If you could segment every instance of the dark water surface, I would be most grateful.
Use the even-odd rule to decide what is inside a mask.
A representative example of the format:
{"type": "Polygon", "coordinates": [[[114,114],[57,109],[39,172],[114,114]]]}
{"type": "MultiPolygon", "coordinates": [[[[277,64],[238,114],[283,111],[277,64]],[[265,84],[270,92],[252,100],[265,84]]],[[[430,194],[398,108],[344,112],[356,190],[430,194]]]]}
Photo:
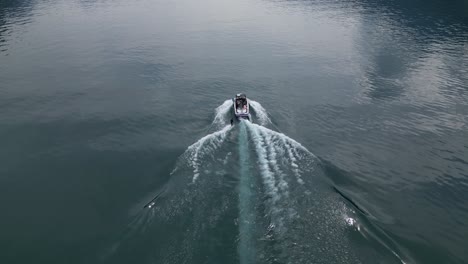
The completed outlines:
{"type": "Polygon", "coordinates": [[[468,230],[468,1],[412,0],[293,1],[273,0],[126,0],[0,0],[0,263],[468,263],[468,230]],[[245,92],[253,102],[254,120],[229,127],[229,99],[237,92],[245,92]]]}

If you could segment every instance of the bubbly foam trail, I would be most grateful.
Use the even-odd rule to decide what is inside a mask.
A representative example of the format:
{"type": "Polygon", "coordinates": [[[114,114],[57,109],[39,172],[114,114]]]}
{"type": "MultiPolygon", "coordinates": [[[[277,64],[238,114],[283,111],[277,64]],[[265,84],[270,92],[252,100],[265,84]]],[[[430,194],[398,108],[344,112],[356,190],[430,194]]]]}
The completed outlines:
{"type": "Polygon", "coordinates": [[[267,150],[265,144],[264,139],[261,135],[259,130],[254,127],[253,124],[247,121],[244,121],[249,129],[251,135],[253,139],[254,145],[259,161],[261,172],[262,178],[264,183],[267,188],[267,192],[270,196],[269,198],[272,205],[276,204],[280,197],[273,172],[270,170],[267,150]]]}
{"type": "Polygon", "coordinates": [[[286,159],[290,164],[292,170],[296,178],[296,181],[300,184],[305,184],[301,177],[301,172],[298,163],[301,158],[297,150],[301,150],[311,156],[309,157],[315,158],[315,156],[303,146],[299,143],[283,134],[255,124],[249,123],[250,128],[256,129],[268,140],[267,145],[270,146],[270,152],[276,152],[270,155],[271,161],[269,161],[277,167],[276,154],[284,154],[284,150],[285,150],[287,156],[285,157],[284,155],[280,158],[286,159]]]}
{"type": "Polygon", "coordinates": [[[273,170],[278,176],[279,180],[278,181],[278,186],[281,191],[283,196],[287,197],[289,196],[288,189],[288,185],[284,178],[285,176],[283,172],[280,168],[278,164],[278,162],[277,153],[281,153],[282,150],[278,147],[277,142],[274,142],[274,141],[271,134],[267,134],[262,131],[260,131],[260,135],[264,138],[265,145],[268,146],[268,161],[273,170]]]}
{"type": "Polygon", "coordinates": [[[226,100],[222,105],[218,106],[215,110],[215,115],[214,119],[212,123],[212,126],[214,126],[219,129],[219,128],[223,127],[226,123],[227,122],[226,117],[229,113],[233,104],[232,99],[228,99],[230,100],[226,100]]]}
{"type": "Polygon", "coordinates": [[[211,134],[205,136],[199,140],[195,143],[188,147],[187,153],[190,153],[189,159],[194,169],[193,173],[195,173],[191,182],[195,182],[198,178],[200,173],[199,171],[200,165],[199,159],[205,155],[211,154],[218,148],[219,148],[224,141],[227,135],[229,130],[231,130],[231,126],[229,125],[222,129],[211,134]]]}
{"type": "Polygon", "coordinates": [[[253,100],[249,100],[250,105],[253,109],[254,110],[259,123],[264,126],[265,125],[267,125],[272,122],[271,121],[265,108],[259,103],[253,100]]]}
{"type": "Polygon", "coordinates": [[[282,133],[274,131],[265,127],[252,123],[252,126],[254,126],[265,133],[270,134],[277,138],[283,139],[291,146],[292,150],[301,150],[305,152],[309,155],[315,158],[315,155],[312,153],[306,148],[301,144],[293,139],[287,136],[282,133]]]}
{"type": "Polygon", "coordinates": [[[283,134],[253,123],[245,121],[251,136],[254,147],[256,152],[262,178],[266,193],[269,197],[268,205],[272,223],[272,228],[280,238],[284,235],[287,228],[287,221],[294,218],[296,214],[295,208],[290,208],[289,185],[292,181],[288,179],[288,175],[283,169],[292,171],[296,182],[303,186],[304,183],[298,163],[303,161],[314,162],[314,155],[299,143],[283,134]]]}
{"type": "Polygon", "coordinates": [[[239,240],[238,251],[240,263],[245,264],[255,263],[255,257],[256,253],[255,246],[255,241],[253,237],[255,229],[255,222],[254,193],[255,192],[253,186],[254,182],[250,171],[249,160],[250,162],[248,135],[245,124],[242,122],[240,123],[239,144],[240,172],[239,193],[239,240]]]}
{"type": "Polygon", "coordinates": [[[280,190],[278,189],[274,173],[270,168],[270,163],[277,161],[270,160],[268,152],[268,144],[258,128],[248,121],[243,121],[246,123],[253,140],[254,146],[256,151],[259,164],[260,168],[260,172],[266,192],[268,196],[268,209],[271,216],[271,222],[270,226],[277,234],[281,234],[284,230],[284,226],[282,214],[283,208],[280,204],[281,196],[280,190]]]}
{"type": "Polygon", "coordinates": [[[281,138],[282,144],[285,146],[286,152],[290,161],[290,164],[293,172],[296,178],[296,180],[300,185],[304,184],[304,182],[301,177],[301,172],[298,165],[297,164],[297,157],[298,155],[296,150],[291,147],[287,141],[283,138],[281,138]]]}

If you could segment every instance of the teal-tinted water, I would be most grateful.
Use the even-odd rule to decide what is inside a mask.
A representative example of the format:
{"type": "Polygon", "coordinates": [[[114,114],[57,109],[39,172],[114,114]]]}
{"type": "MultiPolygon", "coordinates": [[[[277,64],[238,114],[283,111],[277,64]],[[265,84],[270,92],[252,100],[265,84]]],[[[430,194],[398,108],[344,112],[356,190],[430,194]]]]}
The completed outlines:
{"type": "Polygon", "coordinates": [[[126,0],[1,0],[0,11],[0,263],[467,263],[468,254],[468,2],[461,0],[402,1],[360,0],[339,1],[225,0],[126,0]],[[253,122],[242,121],[230,127],[230,97],[244,91],[251,100],[253,122]]]}

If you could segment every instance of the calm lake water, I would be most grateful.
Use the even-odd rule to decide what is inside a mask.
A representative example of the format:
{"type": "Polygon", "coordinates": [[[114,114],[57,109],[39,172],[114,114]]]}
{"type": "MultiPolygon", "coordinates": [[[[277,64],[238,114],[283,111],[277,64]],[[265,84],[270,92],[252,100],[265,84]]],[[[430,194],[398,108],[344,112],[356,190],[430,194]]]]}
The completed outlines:
{"type": "Polygon", "coordinates": [[[0,263],[429,263],[468,263],[468,2],[463,0],[390,0],[298,1],[272,0],[0,0],[0,263]],[[241,121],[230,126],[231,97],[244,91],[251,100],[252,122],[241,121]]]}

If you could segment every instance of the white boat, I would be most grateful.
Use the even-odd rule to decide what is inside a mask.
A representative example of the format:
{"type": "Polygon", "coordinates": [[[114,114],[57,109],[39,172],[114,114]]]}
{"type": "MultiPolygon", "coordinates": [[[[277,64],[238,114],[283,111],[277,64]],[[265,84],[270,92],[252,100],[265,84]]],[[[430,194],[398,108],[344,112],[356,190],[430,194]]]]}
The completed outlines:
{"type": "Polygon", "coordinates": [[[249,102],[245,94],[241,93],[238,93],[233,100],[234,113],[237,118],[241,118],[250,120],[250,107],[249,102]]]}

